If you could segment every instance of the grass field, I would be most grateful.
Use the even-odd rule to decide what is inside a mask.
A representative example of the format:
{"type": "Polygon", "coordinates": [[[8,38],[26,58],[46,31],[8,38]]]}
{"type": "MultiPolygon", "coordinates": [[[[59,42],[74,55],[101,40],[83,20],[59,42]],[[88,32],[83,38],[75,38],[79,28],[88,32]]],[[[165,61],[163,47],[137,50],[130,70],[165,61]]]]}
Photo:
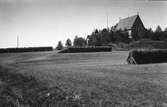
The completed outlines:
{"type": "MultiPolygon", "coordinates": [[[[71,93],[80,104],[80,106],[85,107],[139,107],[167,107],[167,63],[158,64],[136,65],[129,65],[125,64],[126,59],[129,53],[125,51],[90,53],[71,53],[59,54],[53,51],[51,52],[44,52],[16,53],[0,54],[0,63],[3,68],[8,70],[9,72],[22,74],[25,76],[33,76],[38,80],[44,83],[49,88],[58,87],[64,91],[64,92],[71,93]]],[[[0,79],[3,84],[3,81],[0,77],[0,79]]]]}

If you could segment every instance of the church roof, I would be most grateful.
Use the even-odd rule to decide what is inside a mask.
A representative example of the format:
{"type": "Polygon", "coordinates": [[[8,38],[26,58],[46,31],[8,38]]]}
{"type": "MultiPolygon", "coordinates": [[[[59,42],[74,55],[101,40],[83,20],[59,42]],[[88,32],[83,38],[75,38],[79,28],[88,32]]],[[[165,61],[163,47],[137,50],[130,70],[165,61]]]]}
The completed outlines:
{"type": "Polygon", "coordinates": [[[135,23],[135,22],[138,16],[139,17],[138,15],[137,15],[136,15],[122,19],[120,19],[120,20],[116,27],[116,30],[123,30],[127,29],[128,30],[132,28],[134,23],[135,23]]]}

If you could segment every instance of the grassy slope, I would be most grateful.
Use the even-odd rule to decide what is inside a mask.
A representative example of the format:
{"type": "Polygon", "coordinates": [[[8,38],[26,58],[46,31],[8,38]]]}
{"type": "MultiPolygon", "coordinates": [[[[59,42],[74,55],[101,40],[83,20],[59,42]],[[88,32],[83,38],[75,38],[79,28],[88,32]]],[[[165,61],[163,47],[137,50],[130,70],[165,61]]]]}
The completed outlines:
{"type": "Polygon", "coordinates": [[[144,39],[146,40],[135,41],[137,42],[132,42],[129,46],[130,49],[138,48],[142,48],[155,49],[166,49],[167,47],[167,43],[163,41],[155,41],[144,39]]]}
{"type": "Polygon", "coordinates": [[[147,39],[141,39],[143,40],[135,41],[134,41],[129,44],[123,43],[115,44],[111,45],[113,46],[113,50],[118,50],[116,51],[121,50],[125,50],[123,51],[134,49],[144,48],[145,49],[167,49],[167,43],[164,41],[155,41],[147,39]]]}
{"type": "Polygon", "coordinates": [[[161,105],[165,106],[167,103],[167,78],[166,80],[167,72],[167,64],[161,64],[139,65],[125,65],[124,63],[127,56],[127,52],[116,52],[88,53],[58,54],[54,52],[38,52],[36,53],[29,53],[7,54],[0,54],[0,62],[2,66],[9,69],[9,71],[22,73],[25,75],[33,75],[38,79],[46,83],[49,87],[53,87],[57,86],[63,90],[69,93],[73,93],[80,101],[87,103],[94,103],[96,107],[107,104],[107,105],[128,106],[146,106],[144,107],[153,106],[157,107],[161,105]]]}

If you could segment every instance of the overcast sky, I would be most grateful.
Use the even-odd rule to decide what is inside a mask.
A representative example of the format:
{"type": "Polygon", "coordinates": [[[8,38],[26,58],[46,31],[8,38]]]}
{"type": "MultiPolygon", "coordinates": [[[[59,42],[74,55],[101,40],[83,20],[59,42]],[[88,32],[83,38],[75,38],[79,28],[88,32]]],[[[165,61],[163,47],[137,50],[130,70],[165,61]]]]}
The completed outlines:
{"type": "Polygon", "coordinates": [[[106,27],[107,23],[106,17],[108,13],[108,21],[110,27],[116,24],[119,20],[119,18],[123,18],[134,15],[138,12],[146,28],[151,28],[155,29],[158,24],[164,29],[167,25],[167,1],[163,1],[139,0],[0,0],[0,48],[16,47],[16,39],[19,34],[19,41],[20,47],[35,46],[56,46],[58,41],[60,40],[64,43],[67,38],[73,39],[76,35],[80,36],[85,37],[89,34],[96,28],[101,29],[106,27]]]}

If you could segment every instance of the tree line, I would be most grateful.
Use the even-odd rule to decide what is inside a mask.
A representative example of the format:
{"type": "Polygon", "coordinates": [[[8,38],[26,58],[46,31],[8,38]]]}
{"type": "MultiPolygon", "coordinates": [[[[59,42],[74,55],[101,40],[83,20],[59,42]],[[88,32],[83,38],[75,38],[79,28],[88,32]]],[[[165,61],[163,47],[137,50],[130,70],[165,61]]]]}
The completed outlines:
{"type": "MultiPolygon", "coordinates": [[[[156,30],[154,31],[150,28],[145,30],[144,32],[140,32],[140,34],[136,33],[132,34],[132,37],[134,38],[131,38],[128,32],[119,30],[120,31],[116,31],[113,26],[109,29],[103,28],[105,29],[100,30],[96,29],[89,35],[88,34],[86,38],[75,36],[75,37],[73,41],[73,45],[72,46],[72,41],[68,38],[66,41],[65,46],[68,47],[73,46],[77,47],[90,46],[109,46],[114,43],[115,44],[122,43],[126,43],[128,44],[133,41],[137,41],[143,39],[149,39],[155,41],[167,41],[167,28],[164,30],[162,30],[160,26],[157,26],[156,30]]],[[[61,41],[59,41],[57,47],[55,48],[59,50],[62,49],[64,47],[61,41]]]]}
{"type": "MultiPolygon", "coordinates": [[[[76,36],[75,37],[73,41],[73,46],[72,43],[71,39],[68,38],[66,41],[65,46],[68,47],[75,46],[76,47],[80,47],[87,46],[87,40],[85,38],[76,36]]],[[[63,45],[61,41],[59,41],[57,46],[56,49],[59,50],[63,49],[64,46],[63,45]]]]}

